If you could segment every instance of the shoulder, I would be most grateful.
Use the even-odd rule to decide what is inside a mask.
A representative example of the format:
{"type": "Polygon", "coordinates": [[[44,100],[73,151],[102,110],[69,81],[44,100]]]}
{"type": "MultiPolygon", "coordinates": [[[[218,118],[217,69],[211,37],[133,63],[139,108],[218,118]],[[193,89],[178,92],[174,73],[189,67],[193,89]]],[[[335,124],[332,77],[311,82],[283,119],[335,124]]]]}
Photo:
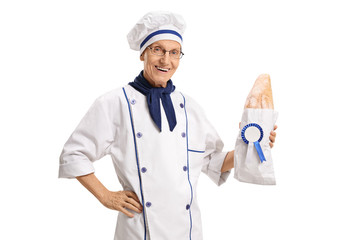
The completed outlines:
{"type": "Polygon", "coordinates": [[[94,101],[100,103],[98,104],[109,105],[116,105],[126,103],[128,97],[135,95],[143,95],[139,93],[134,89],[134,88],[129,85],[124,85],[126,86],[119,87],[102,94],[94,101]]]}
{"type": "Polygon", "coordinates": [[[126,103],[126,99],[123,88],[127,87],[126,86],[124,87],[120,87],[109,91],[102,94],[96,98],[92,106],[92,108],[102,109],[102,111],[108,114],[114,114],[120,111],[126,103]]]}
{"type": "Polygon", "coordinates": [[[97,98],[96,101],[106,104],[106,103],[113,102],[115,100],[120,98],[123,94],[122,86],[118,88],[114,89],[105,93],[104,93],[97,98]]]}

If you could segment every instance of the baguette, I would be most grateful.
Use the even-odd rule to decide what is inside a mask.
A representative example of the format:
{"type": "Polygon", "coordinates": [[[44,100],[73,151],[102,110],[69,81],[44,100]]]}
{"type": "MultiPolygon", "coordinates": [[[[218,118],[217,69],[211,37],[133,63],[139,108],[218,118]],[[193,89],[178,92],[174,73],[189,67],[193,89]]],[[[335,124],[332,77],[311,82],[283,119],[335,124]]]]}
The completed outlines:
{"type": "Polygon", "coordinates": [[[267,74],[263,74],[259,75],[254,84],[246,100],[244,108],[249,108],[268,109],[274,109],[274,106],[272,92],[270,76],[267,74]]]}

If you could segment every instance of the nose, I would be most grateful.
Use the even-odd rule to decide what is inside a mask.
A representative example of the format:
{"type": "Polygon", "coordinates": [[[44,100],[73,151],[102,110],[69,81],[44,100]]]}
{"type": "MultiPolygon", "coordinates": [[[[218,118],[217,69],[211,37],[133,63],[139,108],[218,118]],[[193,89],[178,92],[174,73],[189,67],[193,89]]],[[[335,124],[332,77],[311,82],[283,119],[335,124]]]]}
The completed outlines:
{"type": "Polygon", "coordinates": [[[169,64],[170,62],[170,53],[168,52],[166,52],[165,55],[162,56],[160,60],[162,64],[169,64]]]}

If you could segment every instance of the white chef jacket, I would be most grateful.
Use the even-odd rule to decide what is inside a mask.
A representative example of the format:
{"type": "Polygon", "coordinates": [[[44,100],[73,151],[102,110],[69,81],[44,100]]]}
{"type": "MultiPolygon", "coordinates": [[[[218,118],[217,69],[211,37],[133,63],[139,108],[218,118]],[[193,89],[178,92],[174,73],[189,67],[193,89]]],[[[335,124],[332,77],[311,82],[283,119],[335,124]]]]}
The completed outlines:
{"type": "Polygon", "coordinates": [[[132,191],[136,193],[143,206],[143,213],[134,213],[134,217],[130,218],[119,211],[115,236],[114,240],[181,240],[185,239],[202,240],[201,218],[196,196],[196,190],[198,178],[201,171],[205,173],[218,185],[225,182],[231,171],[221,173],[222,164],[227,153],[222,151],[223,143],[215,130],[208,121],[199,105],[191,98],[177,91],[172,92],[171,96],[176,116],[177,124],[174,130],[170,132],[166,116],[161,106],[162,131],[160,132],[150,116],[147,104],[146,97],[131,86],[127,85],[103,95],[96,100],[66,143],[60,157],[59,178],[72,178],[94,172],[93,162],[101,158],[107,154],[111,155],[118,178],[124,190],[132,191]]]}

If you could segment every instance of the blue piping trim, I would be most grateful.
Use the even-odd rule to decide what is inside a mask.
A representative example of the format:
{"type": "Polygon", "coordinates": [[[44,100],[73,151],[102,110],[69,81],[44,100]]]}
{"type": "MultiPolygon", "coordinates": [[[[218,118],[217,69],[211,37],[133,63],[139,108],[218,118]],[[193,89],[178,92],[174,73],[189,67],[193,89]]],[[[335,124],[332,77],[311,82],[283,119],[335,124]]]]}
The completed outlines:
{"type": "Polygon", "coordinates": [[[190,151],[188,147],[188,121],[186,107],[186,103],[185,98],[182,93],[180,94],[183,96],[184,102],[184,108],[186,119],[186,135],[187,153],[187,169],[188,179],[191,191],[191,198],[189,211],[190,221],[190,231],[189,235],[190,239],[191,240],[192,224],[191,207],[193,199],[193,192],[192,185],[190,180],[189,171],[190,173],[189,162],[189,151],[190,151]]]}
{"type": "MultiPolygon", "coordinates": [[[[135,152],[137,165],[139,179],[140,185],[141,196],[142,202],[143,207],[144,205],[144,201],[142,187],[142,183],[140,173],[139,163],[137,151],[137,146],[136,141],[134,128],[132,115],[129,102],[125,89],[123,87],[123,91],[128,104],[129,112],[131,123],[133,135],[134,144],[135,148],[135,152]]],[[[146,240],[146,230],[145,213],[145,208],[143,208],[144,229],[144,240],[146,240]]]]}
{"type": "Polygon", "coordinates": [[[200,153],[204,153],[206,151],[202,151],[196,150],[188,149],[188,151],[193,152],[200,153]]]}
{"type": "Polygon", "coordinates": [[[167,33],[172,34],[178,36],[181,40],[181,41],[183,40],[181,35],[177,32],[173,30],[159,30],[157,31],[152,33],[146,37],[140,45],[140,49],[144,46],[147,41],[148,41],[153,37],[160,34],[165,34],[167,33]]]}

